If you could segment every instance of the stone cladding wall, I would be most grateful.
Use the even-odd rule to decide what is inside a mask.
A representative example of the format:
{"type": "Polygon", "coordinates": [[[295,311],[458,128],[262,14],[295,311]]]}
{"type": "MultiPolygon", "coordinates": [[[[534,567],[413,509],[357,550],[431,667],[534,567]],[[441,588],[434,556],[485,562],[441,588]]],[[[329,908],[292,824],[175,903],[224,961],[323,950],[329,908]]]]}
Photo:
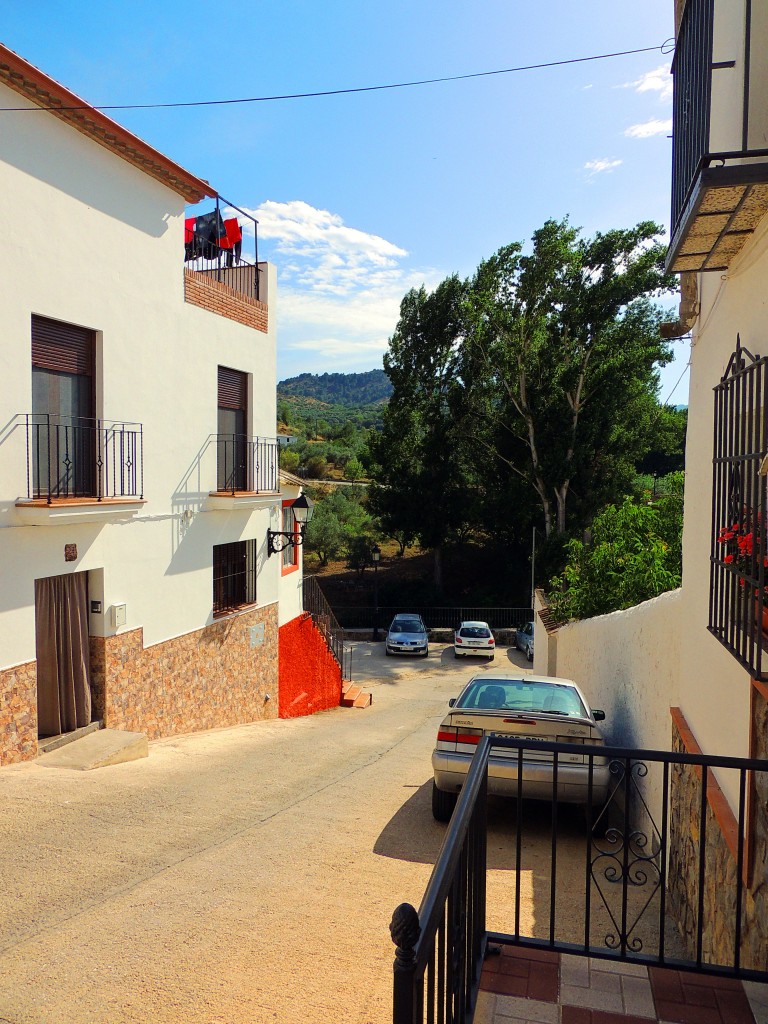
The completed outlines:
{"type": "Polygon", "coordinates": [[[278,716],[278,620],[276,604],[220,619],[202,629],[144,649],[142,628],[107,638],[91,637],[92,681],[95,705],[102,707],[105,727],[145,732],[150,739],[273,718],[278,716]],[[263,626],[263,642],[251,646],[255,634],[260,635],[263,626]]]}
{"type": "Polygon", "coordinates": [[[36,758],[38,751],[37,722],[37,693],[36,662],[32,661],[0,671],[0,766],[36,758]]]}
{"type": "MultiPolygon", "coordinates": [[[[727,964],[733,963],[734,948],[737,863],[736,858],[737,823],[710,770],[708,781],[708,801],[706,813],[703,954],[704,962],[727,964]]],[[[700,772],[693,766],[675,765],[671,775],[669,886],[670,910],[677,923],[689,956],[694,960],[698,910],[701,785],[700,772]]],[[[751,876],[743,894],[741,964],[745,968],[768,970],[768,864],[766,860],[766,842],[768,838],[768,781],[764,774],[757,788],[751,828],[754,839],[751,876]]],[[[673,721],[673,751],[695,753],[677,725],[673,721]]],[[[763,752],[755,755],[764,759],[768,713],[764,700],[761,712],[763,752]]]]}
{"type": "Polygon", "coordinates": [[[185,301],[263,332],[268,333],[268,306],[264,303],[241,293],[223,282],[212,280],[206,275],[185,269],[184,275],[185,301]]]}
{"type": "Polygon", "coordinates": [[[315,625],[309,613],[304,613],[282,626],[279,631],[279,664],[280,690],[279,713],[281,718],[298,717],[340,705],[342,684],[340,667],[330,652],[322,635],[315,625]]]}

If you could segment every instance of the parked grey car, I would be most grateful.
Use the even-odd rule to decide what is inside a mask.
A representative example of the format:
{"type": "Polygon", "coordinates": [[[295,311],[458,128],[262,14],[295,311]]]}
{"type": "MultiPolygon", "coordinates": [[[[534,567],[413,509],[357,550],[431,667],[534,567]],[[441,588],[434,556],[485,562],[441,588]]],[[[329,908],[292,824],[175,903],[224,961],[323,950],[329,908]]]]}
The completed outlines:
{"type": "Polygon", "coordinates": [[[533,660],[534,652],[534,623],[531,621],[516,630],[514,640],[514,646],[519,650],[526,654],[527,659],[529,662],[533,660]]]}
{"type": "MultiPolygon", "coordinates": [[[[553,753],[537,749],[536,740],[601,747],[605,741],[596,723],[606,718],[604,712],[591,709],[577,685],[572,680],[534,675],[513,676],[507,671],[485,672],[472,678],[457,698],[449,701],[449,712],[438,728],[437,741],[432,756],[433,771],[432,812],[437,821],[449,821],[480,739],[483,735],[531,741],[522,754],[522,797],[586,805],[590,798],[594,806],[604,803],[608,793],[610,776],[608,758],[594,756],[591,774],[587,753],[559,753],[555,777],[553,753]]],[[[518,750],[497,746],[491,749],[488,766],[488,794],[515,798],[518,791],[518,750]]]]}
{"type": "Polygon", "coordinates": [[[429,653],[428,634],[422,618],[416,614],[402,613],[395,616],[387,633],[385,645],[385,652],[387,656],[398,653],[418,655],[426,657],[429,653]]]}

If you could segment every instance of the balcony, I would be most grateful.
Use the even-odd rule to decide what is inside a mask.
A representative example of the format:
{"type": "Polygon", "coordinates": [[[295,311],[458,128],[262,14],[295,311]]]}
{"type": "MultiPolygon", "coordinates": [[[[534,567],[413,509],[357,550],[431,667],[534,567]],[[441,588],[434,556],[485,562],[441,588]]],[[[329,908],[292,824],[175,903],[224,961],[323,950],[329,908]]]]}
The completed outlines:
{"type": "Polygon", "coordinates": [[[209,508],[229,509],[249,506],[274,505],[276,496],[279,492],[279,447],[276,438],[254,437],[238,434],[218,434],[213,436],[212,443],[215,447],[217,482],[215,491],[210,492],[207,504],[209,508]]]}
{"type": "Polygon", "coordinates": [[[41,414],[22,414],[16,419],[24,425],[26,442],[27,496],[16,503],[17,511],[30,521],[50,522],[55,521],[67,522],[100,516],[118,517],[135,513],[143,502],[143,429],[141,423],[41,414]]]}
{"type": "Polygon", "coordinates": [[[681,21],[673,64],[674,103],[671,239],[666,265],[669,272],[726,271],[768,211],[768,149],[764,148],[768,118],[768,103],[762,78],[761,41],[748,0],[726,7],[723,0],[688,0],[681,21]]]}
{"type": "Polygon", "coordinates": [[[257,221],[244,211],[216,197],[215,210],[187,218],[185,222],[184,251],[185,275],[185,301],[264,331],[268,329],[266,263],[258,264],[258,250],[257,221]]]}

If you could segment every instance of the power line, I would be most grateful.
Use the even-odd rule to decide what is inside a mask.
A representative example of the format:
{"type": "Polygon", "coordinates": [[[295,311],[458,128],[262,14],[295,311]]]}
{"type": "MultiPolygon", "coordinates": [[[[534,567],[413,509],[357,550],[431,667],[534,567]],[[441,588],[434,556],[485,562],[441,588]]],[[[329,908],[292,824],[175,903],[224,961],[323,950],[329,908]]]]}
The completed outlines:
{"type": "Polygon", "coordinates": [[[302,93],[227,99],[161,103],[94,105],[87,104],[70,106],[60,105],[48,107],[0,107],[0,112],[29,112],[33,110],[52,110],[59,111],[94,110],[104,111],[178,108],[246,104],[341,95],[398,89],[543,69],[658,51],[665,54],[665,47],[669,41],[655,46],[541,63],[504,69],[429,79],[378,85],[302,93]]]}

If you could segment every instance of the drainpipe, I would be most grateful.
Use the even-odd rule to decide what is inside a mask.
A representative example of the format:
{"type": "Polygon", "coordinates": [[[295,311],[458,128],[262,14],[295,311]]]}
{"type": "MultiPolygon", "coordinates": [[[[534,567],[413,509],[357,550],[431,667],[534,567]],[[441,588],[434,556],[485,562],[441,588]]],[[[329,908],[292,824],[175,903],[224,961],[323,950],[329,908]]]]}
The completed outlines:
{"type": "Polygon", "coordinates": [[[668,340],[681,337],[688,334],[699,314],[700,308],[697,289],[697,278],[695,272],[683,272],[680,278],[680,293],[679,316],[677,321],[663,323],[660,327],[660,333],[662,337],[668,340]]]}

